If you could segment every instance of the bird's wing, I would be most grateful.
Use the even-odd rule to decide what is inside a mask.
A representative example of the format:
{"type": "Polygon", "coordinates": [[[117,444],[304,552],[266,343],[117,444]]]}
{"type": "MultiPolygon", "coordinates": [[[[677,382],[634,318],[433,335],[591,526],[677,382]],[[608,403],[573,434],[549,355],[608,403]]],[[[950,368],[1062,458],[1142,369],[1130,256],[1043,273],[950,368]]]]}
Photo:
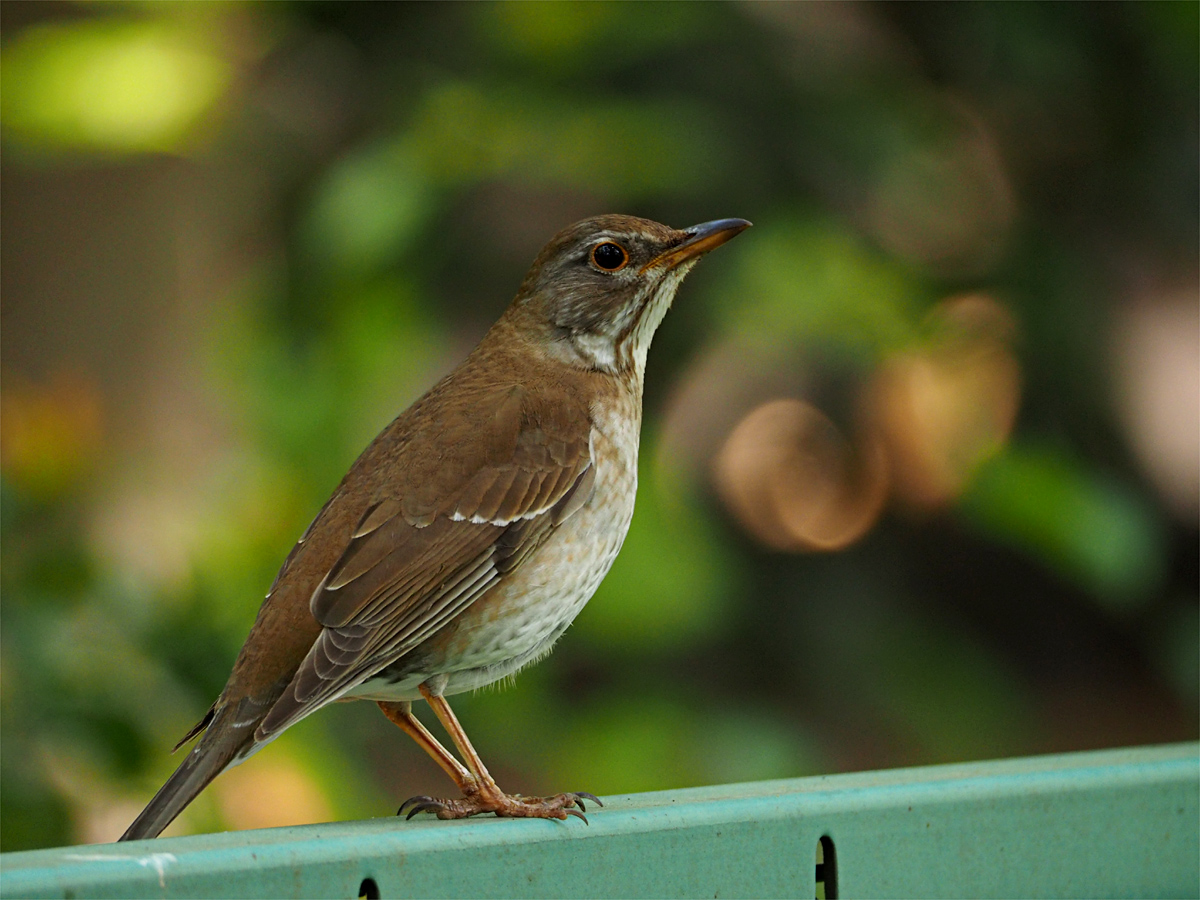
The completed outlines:
{"type": "Polygon", "coordinates": [[[533,398],[524,388],[514,385],[486,391],[457,412],[426,416],[431,433],[414,435],[387,466],[392,471],[354,529],[342,554],[311,595],[310,609],[322,630],[285,691],[258,726],[254,738],[265,740],[321,705],[334,699],[424,641],[516,568],[555,527],[587,501],[594,484],[587,407],[533,398]]]}

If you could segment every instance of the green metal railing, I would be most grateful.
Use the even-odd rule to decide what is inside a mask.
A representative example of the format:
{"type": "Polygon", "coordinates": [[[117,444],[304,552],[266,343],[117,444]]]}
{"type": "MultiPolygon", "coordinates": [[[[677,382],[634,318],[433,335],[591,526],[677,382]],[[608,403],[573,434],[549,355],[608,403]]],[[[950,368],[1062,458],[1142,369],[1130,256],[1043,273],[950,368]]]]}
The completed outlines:
{"type": "Polygon", "coordinates": [[[590,827],[579,821],[387,819],[4,854],[0,858],[0,896],[7,897],[1020,897],[1200,897],[1200,744],[1186,744],[744,784],[604,798],[606,808],[589,812],[590,827]]]}

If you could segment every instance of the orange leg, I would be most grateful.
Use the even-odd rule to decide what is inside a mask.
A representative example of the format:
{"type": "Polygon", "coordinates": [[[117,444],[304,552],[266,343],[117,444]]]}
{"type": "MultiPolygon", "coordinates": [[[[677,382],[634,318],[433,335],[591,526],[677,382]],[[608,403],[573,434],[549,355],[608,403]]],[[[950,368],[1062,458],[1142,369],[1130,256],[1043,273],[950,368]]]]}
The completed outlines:
{"type": "Polygon", "coordinates": [[[462,755],[467,766],[476,777],[483,783],[495,784],[484,764],[446,700],[440,695],[435,695],[423,685],[419,688],[424,697],[462,755]]]}
{"type": "Polygon", "coordinates": [[[391,711],[381,703],[381,708],[400,727],[412,736],[437,760],[463,791],[464,797],[458,800],[438,799],[424,796],[411,798],[401,805],[400,814],[409,809],[409,818],[421,811],[433,811],[441,819],[461,818],[487,812],[506,817],[527,817],[564,819],[571,815],[586,819],[580,811],[584,807],[583,800],[590,799],[601,805],[599,799],[588,793],[566,793],[544,798],[524,798],[506,794],[497,786],[444,697],[430,689],[427,685],[420,685],[421,692],[454,742],[466,764],[466,770],[420,724],[407,708],[391,711]]]}
{"type": "Polygon", "coordinates": [[[396,703],[377,701],[377,705],[389,720],[407,734],[438,763],[465,794],[473,793],[479,789],[476,777],[461,764],[424,726],[411,712],[411,704],[407,702],[396,703]]]}

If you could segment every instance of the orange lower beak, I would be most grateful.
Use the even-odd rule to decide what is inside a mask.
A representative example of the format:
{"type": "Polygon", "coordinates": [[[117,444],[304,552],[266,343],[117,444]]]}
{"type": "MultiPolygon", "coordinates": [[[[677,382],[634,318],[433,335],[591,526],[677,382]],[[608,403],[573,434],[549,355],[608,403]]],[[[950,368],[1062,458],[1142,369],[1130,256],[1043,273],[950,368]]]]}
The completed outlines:
{"type": "Polygon", "coordinates": [[[661,266],[671,269],[689,260],[704,254],[733,238],[751,225],[749,221],[738,218],[729,218],[707,222],[685,229],[686,238],[684,242],[658,256],[642,267],[641,272],[661,266]]]}

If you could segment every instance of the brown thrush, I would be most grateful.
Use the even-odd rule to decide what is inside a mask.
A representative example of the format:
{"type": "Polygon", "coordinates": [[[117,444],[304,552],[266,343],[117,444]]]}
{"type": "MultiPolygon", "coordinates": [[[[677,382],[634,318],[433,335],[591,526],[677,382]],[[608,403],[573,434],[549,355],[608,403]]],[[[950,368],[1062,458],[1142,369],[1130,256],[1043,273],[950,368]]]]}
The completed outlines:
{"type": "Polygon", "coordinates": [[[621,547],[634,509],[644,370],[649,345],[683,278],[701,256],[750,226],[744,219],[723,219],[679,231],[646,219],[609,214],[566,227],[539,253],[510,306],[466,360],[390,424],[362,454],[283,563],[218,700],[186,737],[204,736],[120,839],[154,838],[217,774],[249,757],[291,725],[330,701],[354,698],[372,700],[446,771],[464,795],[461,799],[414,798],[402,806],[452,819],[489,811],[498,815],[564,819],[582,808],[581,793],[524,799],[501,792],[470,743],[444,697],[496,682],[546,654],[597,589],[621,547]],[[410,702],[424,697],[464,758],[461,764],[412,714],[410,702]]]}

